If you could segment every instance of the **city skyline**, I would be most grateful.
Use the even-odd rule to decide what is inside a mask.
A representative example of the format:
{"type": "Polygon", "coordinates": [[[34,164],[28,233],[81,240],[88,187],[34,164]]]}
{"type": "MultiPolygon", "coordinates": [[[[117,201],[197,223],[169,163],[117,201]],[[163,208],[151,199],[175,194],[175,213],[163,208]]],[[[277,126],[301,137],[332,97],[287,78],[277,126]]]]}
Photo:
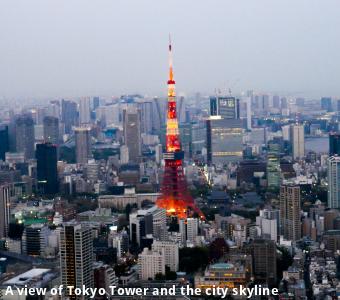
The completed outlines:
{"type": "Polygon", "coordinates": [[[340,95],[337,79],[340,66],[338,56],[340,45],[337,41],[339,28],[336,13],[340,4],[336,1],[298,1],[273,1],[264,0],[251,3],[244,1],[227,1],[208,4],[202,1],[175,2],[170,6],[149,1],[112,2],[104,1],[100,6],[88,1],[48,3],[38,0],[18,5],[16,1],[4,1],[0,13],[0,34],[4,43],[0,53],[0,62],[3,71],[0,75],[0,98],[65,97],[88,95],[116,95],[136,92],[150,96],[166,94],[163,81],[167,66],[166,57],[162,50],[166,46],[169,32],[173,35],[175,67],[178,77],[178,94],[188,94],[196,92],[211,94],[218,88],[227,91],[230,87],[235,93],[251,89],[261,91],[282,92],[313,97],[324,95],[340,95]]]}

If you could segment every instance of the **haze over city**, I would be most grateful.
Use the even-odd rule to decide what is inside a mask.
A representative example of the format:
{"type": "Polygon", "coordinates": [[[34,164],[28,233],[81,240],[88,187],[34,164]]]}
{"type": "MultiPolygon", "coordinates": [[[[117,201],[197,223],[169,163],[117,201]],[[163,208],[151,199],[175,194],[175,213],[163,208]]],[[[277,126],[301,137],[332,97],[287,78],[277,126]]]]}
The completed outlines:
{"type": "Polygon", "coordinates": [[[128,300],[137,295],[140,300],[161,299],[168,300],[247,299],[314,300],[340,299],[340,41],[339,1],[289,0],[132,1],[110,0],[25,0],[2,0],[0,7],[0,300],[89,300],[128,300]]]}
{"type": "Polygon", "coordinates": [[[0,97],[7,98],[50,97],[95,95],[116,95],[134,92],[150,95],[165,95],[164,79],[167,67],[167,54],[164,50],[168,42],[168,33],[173,35],[175,66],[178,91],[187,94],[198,92],[212,94],[216,88],[225,89],[232,88],[236,93],[251,89],[258,91],[276,92],[313,97],[340,95],[340,58],[340,22],[338,16],[340,1],[291,0],[227,1],[175,0],[170,2],[160,1],[113,1],[67,0],[55,1],[33,0],[28,1],[2,0],[0,6],[0,97]]]}

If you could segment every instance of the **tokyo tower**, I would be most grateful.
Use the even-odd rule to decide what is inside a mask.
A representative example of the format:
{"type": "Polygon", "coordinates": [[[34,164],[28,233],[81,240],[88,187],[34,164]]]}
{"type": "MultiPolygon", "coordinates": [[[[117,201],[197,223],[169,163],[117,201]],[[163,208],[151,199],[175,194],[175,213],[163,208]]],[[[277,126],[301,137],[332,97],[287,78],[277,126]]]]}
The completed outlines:
{"type": "Polygon", "coordinates": [[[179,130],[177,116],[175,85],[172,60],[172,50],[171,39],[169,42],[169,77],[167,82],[168,88],[167,116],[166,123],[166,152],[162,155],[165,161],[165,165],[162,185],[161,186],[161,196],[158,198],[156,203],[158,207],[166,209],[167,215],[183,219],[194,215],[195,213],[203,219],[203,215],[199,209],[195,206],[194,201],[188,190],[185,176],[183,170],[183,163],[184,153],[181,148],[179,130]]]}

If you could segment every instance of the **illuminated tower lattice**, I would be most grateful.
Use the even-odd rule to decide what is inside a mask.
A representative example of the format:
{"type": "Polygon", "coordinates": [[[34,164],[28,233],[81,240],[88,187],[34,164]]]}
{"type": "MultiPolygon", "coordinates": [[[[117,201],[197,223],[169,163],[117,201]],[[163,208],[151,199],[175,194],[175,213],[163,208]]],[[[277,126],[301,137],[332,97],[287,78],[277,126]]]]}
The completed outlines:
{"type": "Polygon", "coordinates": [[[168,85],[168,100],[166,126],[166,151],[164,154],[165,165],[162,185],[161,188],[161,195],[157,201],[157,206],[166,209],[168,215],[180,218],[186,218],[196,213],[201,217],[203,216],[199,209],[195,206],[194,201],[187,189],[187,185],[185,176],[183,172],[183,163],[184,153],[181,148],[178,124],[176,103],[175,84],[173,72],[172,57],[172,51],[171,40],[169,46],[169,78],[167,83],[168,85]]]}

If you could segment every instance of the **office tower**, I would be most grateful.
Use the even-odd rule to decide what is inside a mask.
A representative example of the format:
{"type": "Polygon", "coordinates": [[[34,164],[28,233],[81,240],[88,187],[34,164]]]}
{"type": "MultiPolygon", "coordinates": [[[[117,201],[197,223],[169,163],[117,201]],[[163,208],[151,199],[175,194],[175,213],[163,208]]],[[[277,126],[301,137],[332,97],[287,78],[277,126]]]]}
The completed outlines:
{"type": "Polygon", "coordinates": [[[138,163],[141,158],[141,129],[140,110],[135,107],[128,107],[123,110],[123,120],[124,140],[124,144],[128,147],[129,151],[129,161],[133,163],[138,163]]]}
{"type": "Polygon", "coordinates": [[[338,132],[336,133],[330,133],[329,138],[329,156],[339,155],[340,157],[340,133],[338,132]]]}
{"type": "Polygon", "coordinates": [[[155,159],[157,164],[160,164],[162,160],[162,155],[163,151],[162,146],[163,145],[159,144],[155,146],[155,159]]]}
{"type": "Polygon", "coordinates": [[[247,130],[251,130],[252,128],[252,118],[251,103],[251,99],[250,97],[246,97],[244,101],[245,101],[246,107],[246,114],[247,126],[247,130]]]}
{"type": "Polygon", "coordinates": [[[278,239],[279,233],[279,228],[280,222],[279,224],[280,217],[279,219],[280,211],[278,210],[271,210],[263,209],[265,210],[260,210],[260,215],[256,217],[256,224],[260,229],[260,236],[265,239],[269,239],[275,241],[275,243],[278,239]]]}
{"type": "Polygon", "coordinates": [[[140,110],[141,118],[141,133],[151,134],[153,131],[153,121],[154,115],[153,106],[153,102],[151,101],[143,100],[142,102],[138,102],[138,106],[140,110]]]}
{"type": "Polygon", "coordinates": [[[9,151],[9,137],[8,126],[4,124],[0,124],[0,160],[6,161],[5,160],[5,153],[9,151]]]}
{"type": "Polygon", "coordinates": [[[221,116],[221,118],[226,119],[239,119],[240,115],[240,107],[239,100],[234,97],[228,96],[219,96],[217,97],[210,97],[210,115],[213,116],[221,116]]]}
{"type": "Polygon", "coordinates": [[[332,99],[329,97],[322,97],[321,100],[321,108],[322,110],[326,110],[327,112],[331,112],[332,110],[332,99]]]}
{"type": "Polygon", "coordinates": [[[90,128],[88,127],[79,127],[74,129],[75,135],[76,158],[76,160],[77,164],[87,164],[88,160],[92,156],[91,151],[91,143],[90,128]]]}
{"type": "Polygon", "coordinates": [[[207,137],[207,160],[209,164],[227,164],[231,162],[241,161],[243,152],[243,133],[242,122],[240,119],[240,108],[239,100],[233,97],[224,97],[220,96],[218,97],[211,97],[210,102],[211,114],[210,119],[206,121],[207,137]]]}
{"type": "Polygon", "coordinates": [[[284,141],[290,141],[291,130],[291,126],[289,125],[285,125],[281,127],[282,133],[282,137],[284,141]]]}
{"type": "Polygon", "coordinates": [[[108,241],[109,239],[109,245],[112,240],[112,247],[116,249],[117,251],[117,258],[120,259],[124,254],[128,252],[129,248],[129,236],[127,232],[125,231],[117,232],[117,228],[114,226],[115,227],[114,230],[111,230],[109,236],[108,241]]]}
{"type": "Polygon", "coordinates": [[[152,230],[153,238],[157,240],[165,240],[167,237],[166,215],[166,210],[164,209],[158,208],[157,209],[155,205],[154,208],[149,209],[149,210],[152,215],[152,230]]]}
{"type": "Polygon", "coordinates": [[[287,98],[283,97],[282,99],[281,97],[281,109],[288,109],[288,102],[287,98]]]}
{"type": "Polygon", "coordinates": [[[290,128],[290,138],[292,146],[293,158],[294,159],[302,159],[305,155],[305,151],[304,132],[304,125],[292,124],[290,128]]]}
{"type": "Polygon", "coordinates": [[[333,208],[340,208],[340,156],[332,156],[327,159],[328,169],[328,207],[333,208]]]}
{"type": "Polygon", "coordinates": [[[128,164],[129,160],[129,150],[127,146],[126,145],[122,145],[120,148],[120,163],[121,165],[126,164],[128,164]]]}
{"type": "Polygon", "coordinates": [[[217,98],[216,96],[212,96],[211,98],[210,96],[210,115],[213,116],[217,116],[218,114],[218,103],[217,98]]]}
{"type": "Polygon", "coordinates": [[[324,216],[324,230],[326,231],[335,229],[339,229],[337,228],[335,228],[335,221],[338,217],[339,215],[339,211],[335,209],[328,209],[330,210],[325,210],[324,213],[323,218],[324,216]]]}
{"type": "Polygon", "coordinates": [[[92,105],[94,112],[100,105],[100,98],[98,97],[93,97],[92,101],[92,105]]]}
{"type": "Polygon", "coordinates": [[[10,204],[11,197],[13,193],[13,186],[9,184],[2,184],[4,185],[0,185],[0,238],[3,238],[8,236],[9,225],[10,221],[10,204]]]}
{"type": "Polygon", "coordinates": [[[143,252],[138,255],[138,269],[139,279],[142,280],[151,280],[155,279],[156,274],[165,274],[165,259],[164,250],[161,252],[150,250],[148,248],[144,248],[143,252]]]}
{"type": "Polygon", "coordinates": [[[304,107],[305,103],[305,99],[303,98],[296,98],[296,106],[300,107],[304,107]]]}
{"type": "Polygon", "coordinates": [[[280,99],[280,97],[276,95],[274,95],[273,98],[273,107],[279,109],[281,105],[279,104],[281,104],[280,99]]]}
{"type": "Polygon", "coordinates": [[[181,148],[179,128],[178,129],[177,108],[174,74],[173,72],[172,57],[172,47],[170,41],[169,46],[169,76],[167,84],[168,84],[168,99],[166,129],[166,152],[162,155],[165,161],[165,165],[161,188],[161,195],[156,201],[157,206],[166,210],[167,214],[179,218],[185,218],[194,212],[203,217],[202,213],[200,211],[196,206],[193,199],[188,190],[183,168],[183,163],[184,153],[181,148]]]}
{"type": "Polygon", "coordinates": [[[132,243],[141,246],[141,242],[142,238],[148,235],[152,235],[153,239],[164,240],[167,234],[166,221],[166,212],[164,209],[154,206],[146,210],[139,210],[135,213],[130,214],[129,223],[130,221],[130,239],[132,243]]]}
{"type": "Polygon", "coordinates": [[[94,265],[94,288],[98,288],[98,289],[102,288],[109,292],[111,286],[118,286],[118,278],[115,274],[114,270],[111,266],[107,265],[102,262],[96,262],[94,265]]]}
{"type": "Polygon", "coordinates": [[[186,246],[187,235],[186,228],[186,220],[182,219],[180,219],[178,223],[179,224],[179,228],[180,240],[182,246],[186,246]]]}
{"type": "Polygon", "coordinates": [[[79,102],[79,119],[80,125],[87,125],[91,123],[90,106],[90,98],[86,97],[87,98],[82,98],[79,102]]]}
{"type": "Polygon", "coordinates": [[[192,123],[191,132],[191,147],[192,155],[194,159],[199,156],[202,156],[202,151],[206,146],[206,123],[203,121],[197,121],[199,122],[192,123]]]}
{"type": "Polygon", "coordinates": [[[32,117],[28,115],[22,115],[17,118],[15,123],[16,127],[15,132],[16,130],[16,152],[20,152],[24,153],[26,159],[30,159],[34,158],[34,138],[35,140],[34,133],[34,123],[32,117]]]}
{"type": "Polygon", "coordinates": [[[22,253],[27,255],[36,256],[42,256],[48,244],[48,236],[50,235],[50,231],[48,227],[46,225],[42,224],[33,224],[25,227],[22,238],[22,253]]]}
{"type": "Polygon", "coordinates": [[[41,143],[44,142],[44,126],[42,125],[34,125],[34,132],[35,138],[35,142],[41,143]]]}
{"type": "Polygon", "coordinates": [[[41,192],[47,194],[54,194],[58,192],[58,183],[57,160],[57,147],[50,143],[46,143],[42,144],[37,144],[36,154],[37,164],[37,173],[38,187],[41,192]]]}
{"type": "Polygon", "coordinates": [[[227,164],[231,162],[237,162],[242,160],[243,152],[243,134],[242,121],[237,119],[217,119],[211,118],[206,122],[207,134],[207,160],[209,164],[222,165],[227,164]]]}
{"type": "Polygon", "coordinates": [[[46,116],[43,120],[43,131],[44,141],[47,143],[51,143],[57,145],[59,144],[59,119],[55,117],[50,116],[46,116]]]}
{"type": "Polygon", "coordinates": [[[253,273],[254,271],[255,282],[260,283],[266,283],[269,285],[277,285],[277,268],[276,253],[277,251],[275,242],[271,240],[261,239],[256,239],[251,242],[250,247],[251,252],[253,259],[253,273]]]}
{"type": "Polygon", "coordinates": [[[70,134],[72,130],[72,127],[77,125],[78,123],[78,118],[77,105],[75,102],[69,101],[63,99],[62,102],[62,111],[61,113],[62,119],[61,119],[65,127],[65,132],[66,134],[70,134]]]}
{"type": "Polygon", "coordinates": [[[100,168],[99,164],[94,160],[90,160],[86,166],[85,171],[87,181],[88,180],[92,182],[97,182],[99,178],[99,174],[100,168]]]}
{"type": "Polygon", "coordinates": [[[269,105],[269,95],[262,95],[262,109],[266,112],[268,111],[269,105]]]}
{"type": "Polygon", "coordinates": [[[53,100],[55,101],[50,101],[46,109],[46,116],[49,116],[54,117],[58,119],[60,118],[60,102],[57,100],[53,100]]]}
{"type": "MultiPolygon", "coordinates": [[[[75,288],[81,288],[85,285],[86,288],[94,288],[93,263],[93,244],[91,228],[85,226],[81,224],[71,223],[66,223],[60,232],[60,240],[59,244],[60,252],[61,282],[64,286],[71,286],[75,288]]],[[[70,299],[78,299],[74,294],[72,295],[68,295],[70,299]]],[[[84,299],[89,299],[85,297],[84,299]]]]}
{"type": "Polygon", "coordinates": [[[281,232],[285,239],[293,241],[298,241],[301,237],[301,221],[300,212],[301,208],[300,191],[300,186],[295,185],[284,184],[286,185],[281,185],[280,196],[280,214],[281,228],[281,232]]]}
{"type": "Polygon", "coordinates": [[[177,272],[178,271],[179,261],[179,247],[177,242],[167,241],[154,241],[152,245],[152,250],[155,251],[162,253],[163,251],[165,258],[165,265],[169,267],[171,271],[177,272]]]}
{"type": "Polygon", "coordinates": [[[280,160],[279,151],[269,151],[267,155],[267,184],[268,188],[274,190],[278,190],[280,186],[281,178],[280,160]]]}
{"type": "Polygon", "coordinates": [[[187,241],[195,245],[196,241],[196,237],[198,236],[198,219],[196,218],[189,218],[187,219],[186,230],[186,237],[187,241]]]}
{"type": "Polygon", "coordinates": [[[190,123],[181,123],[179,126],[179,130],[181,138],[181,147],[184,153],[184,157],[190,159],[192,156],[192,124],[190,123]]]}

